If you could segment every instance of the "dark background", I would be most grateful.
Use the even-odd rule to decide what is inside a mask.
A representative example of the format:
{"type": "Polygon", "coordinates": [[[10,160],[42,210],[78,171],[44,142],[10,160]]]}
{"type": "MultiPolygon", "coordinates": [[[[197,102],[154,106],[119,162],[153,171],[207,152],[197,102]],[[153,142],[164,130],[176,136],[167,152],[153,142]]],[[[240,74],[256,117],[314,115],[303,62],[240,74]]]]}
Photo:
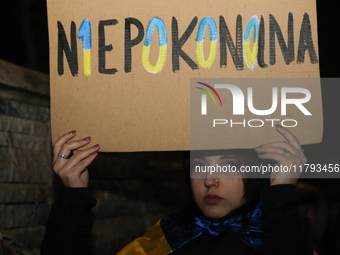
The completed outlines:
{"type": "MultiPolygon", "coordinates": [[[[46,0],[12,0],[8,1],[2,0],[0,4],[0,22],[1,26],[0,55],[1,59],[48,74],[49,70],[49,50],[47,17],[46,0]]],[[[340,84],[331,86],[322,86],[324,121],[324,134],[322,144],[304,146],[306,156],[311,163],[340,163],[340,125],[339,116],[340,102],[339,98],[340,92],[340,84]]],[[[317,1],[319,54],[318,57],[320,65],[320,73],[322,78],[332,77],[336,78],[339,76],[340,64],[339,44],[340,34],[338,26],[340,24],[339,19],[339,8],[336,1],[321,1],[317,1]]],[[[325,196],[328,204],[333,204],[340,209],[340,179],[311,179],[306,181],[318,187],[325,196]]]]}
{"type": "MultiPolygon", "coordinates": [[[[1,39],[0,42],[0,58],[7,61],[49,74],[49,53],[48,30],[46,0],[12,0],[10,1],[1,1],[0,8],[1,39]]],[[[335,1],[317,1],[319,52],[320,73],[322,78],[331,77],[339,77],[340,63],[339,45],[340,34],[337,27],[339,24],[339,13],[340,9],[335,1]]],[[[326,87],[322,87],[324,114],[324,136],[322,144],[308,146],[305,150],[306,154],[310,153],[314,161],[316,156],[322,158],[323,155],[340,157],[340,124],[338,113],[340,106],[338,95],[340,95],[340,83],[339,86],[326,87]]]]}
{"type": "MultiPolygon", "coordinates": [[[[0,42],[0,59],[49,74],[49,53],[48,30],[46,0],[12,0],[10,1],[1,1],[0,8],[1,39],[0,42]]],[[[321,1],[317,1],[319,52],[320,73],[322,78],[339,76],[340,64],[339,44],[340,34],[337,27],[339,24],[339,13],[340,9],[335,1],[321,1]]],[[[324,113],[324,135],[322,144],[305,146],[305,152],[311,163],[335,163],[328,160],[339,162],[340,152],[340,124],[338,113],[340,106],[340,101],[337,96],[340,95],[340,83],[339,86],[323,86],[322,89],[324,113]]],[[[324,188],[325,192],[329,193],[328,197],[337,200],[339,199],[336,191],[340,191],[336,186],[340,186],[340,181],[336,180],[315,180],[309,180],[320,187],[324,188]]]]}

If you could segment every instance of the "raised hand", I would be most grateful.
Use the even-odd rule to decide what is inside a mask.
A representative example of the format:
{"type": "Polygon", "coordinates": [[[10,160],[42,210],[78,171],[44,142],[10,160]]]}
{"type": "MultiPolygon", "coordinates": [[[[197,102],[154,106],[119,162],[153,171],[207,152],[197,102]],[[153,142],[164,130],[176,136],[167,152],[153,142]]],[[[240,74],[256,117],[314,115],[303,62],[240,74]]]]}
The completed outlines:
{"type": "Polygon", "coordinates": [[[274,166],[281,167],[287,167],[284,169],[290,169],[290,171],[284,172],[285,171],[271,172],[271,185],[284,184],[296,184],[297,181],[300,175],[300,167],[307,163],[307,159],[304,154],[300,144],[297,138],[289,131],[285,128],[280,125],[276,125],[276,130],[287,140],[285,141],[272,143],[260,146],[255,149],[260,159],[264,159],[273,160],[278,163],[274,166]],[[294,165],[296,170],[294,172],[294,165]]]}
{"type": "Polygon", "coordinates": [[[68,187],[87,187],[89,178],[87,167],[95,158],[97,156],[97,152],[100,148],[98,144],[90,148],[83,150],[78,150],[91,142],[91,138],[89,137],[75,141],[68,141],[75,137],[77,131],[71,131],[61,136],[53,145],[53,160],[52,165],[55,172],[61,179],[64,185],[68,187]]]}

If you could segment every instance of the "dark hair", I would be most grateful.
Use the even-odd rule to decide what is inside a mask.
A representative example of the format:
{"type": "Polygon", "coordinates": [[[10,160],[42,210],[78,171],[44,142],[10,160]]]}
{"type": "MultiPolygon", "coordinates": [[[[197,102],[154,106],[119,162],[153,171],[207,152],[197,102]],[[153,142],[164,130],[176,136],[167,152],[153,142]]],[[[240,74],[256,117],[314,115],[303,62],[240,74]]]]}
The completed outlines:
{"type": "MultiPolygon", "coordinates": [[[[241,231],[246,230],[248,223],[248,213],[253,211],[256,207],[260,200],[260,195],[263,189],[269,186],[269,179],[255,178],[257,176],[249,176],[247,173],[243,175],[244,193],[243,197],[245,201],[243,205],[235,209],[230,212],[224,217],[218,220],[223,221],[229,218],[231,218],[237,215],[242,215],[243,227],[241,231]]],[[[184,224],[193,225],[195,217],[205,217],[201,211],[196,204],[193,198],[191,186],[190,182],[190,152],[186,152],[184,155],[184,168],[186,176],[187,197],[187,203],[178,214],[177,218],[174,223],[174,225],[184,224]]],[[[223,151],[219,151],[207,152],[212,154],[215,153],[215,155],[219,154],[232,155],[236,155],[240,164],[246,166],[250,166],[259,165],[259,160],[257,156],[253,151],[249,150],[225,150],[223,151]]],[[[192,153],[191,157],[193,157],[192,153]]]]}

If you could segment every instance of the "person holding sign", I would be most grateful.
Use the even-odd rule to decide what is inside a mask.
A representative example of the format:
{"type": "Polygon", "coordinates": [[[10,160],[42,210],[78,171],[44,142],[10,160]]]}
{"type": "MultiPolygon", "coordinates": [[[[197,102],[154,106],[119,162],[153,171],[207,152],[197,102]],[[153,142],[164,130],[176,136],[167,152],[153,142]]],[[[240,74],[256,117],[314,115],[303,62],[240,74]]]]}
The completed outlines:
{"type": "MultiPolygon", "coordinates": [[[[218,178],[213,174],[207,174],[205,178],[191,178],[191,186],[193,198],[179,213],[170,215],[163,218],[142,237],[138,238],[120,251],[117,255],[150,254],[171,254],[255,254],[313,254],[312,236],[309,222],[297,215],[297,200],[296,183],[300,174],[299,172],[278,172],[272,173],[267,185],[264,180],[244,178],[241,174],[235,178],[218,178]]],[[[67,198],[62,202],[54,202],[46,227],[46,233],[40,254],[87,254],[93,218],[91,209],[96,203],[88,187],[88,172],[86,168],[95,158],[99,149],[99,144],[84,150],[78,150],[89,144],[92,139],[88,138],[75,141],[68,141],[75,137],[77,132],[73,131],[62,136],[54,143],[53,150],[54,155],[53,160],[54,170],[61,179],[65,187],[67,198]]],[[[307,161],[299,142],[293,134],[282,126],[277,125],[275,129],[288,141],[268,144],[260,146],[255,149],[260,159],[272,160],[276,161],[276,166],[281,167],[294,165],[303,166],[307,161]]],[[[202,167],[215,164],[233,166],[239,170],[246,161],[248,156],[240,156],[211,153],[193,158],[191,166],[191,170],[196,166],[202,167]]]]}

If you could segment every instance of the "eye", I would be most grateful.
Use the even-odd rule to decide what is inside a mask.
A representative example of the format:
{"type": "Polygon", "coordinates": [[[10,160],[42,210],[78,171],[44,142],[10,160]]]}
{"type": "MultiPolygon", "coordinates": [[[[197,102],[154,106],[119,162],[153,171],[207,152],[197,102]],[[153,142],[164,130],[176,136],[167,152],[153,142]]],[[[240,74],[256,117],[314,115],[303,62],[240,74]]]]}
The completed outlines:
{"type": "Polygon", "coordinates": [[[196,164],[195,162],[191,168],[192,169],[197,169],[198,168],[202,169],[207,166],[205,165],[207,164],[205,164],[201,162],[197,162],[196,164]]]}
{"type": "Polygon", "coordinates": [[[239,167],[239,166],[238,162],[228,162],[224,165],[229,168],[235,167],[239,167]]]}
{"type": "Polygon", "coordinates": [[[207,165],[203,163],[198,163],[194,164],[195,165],[191,168],[194,169],[200,168],[201,169],[205,167],[207,165]]]}

